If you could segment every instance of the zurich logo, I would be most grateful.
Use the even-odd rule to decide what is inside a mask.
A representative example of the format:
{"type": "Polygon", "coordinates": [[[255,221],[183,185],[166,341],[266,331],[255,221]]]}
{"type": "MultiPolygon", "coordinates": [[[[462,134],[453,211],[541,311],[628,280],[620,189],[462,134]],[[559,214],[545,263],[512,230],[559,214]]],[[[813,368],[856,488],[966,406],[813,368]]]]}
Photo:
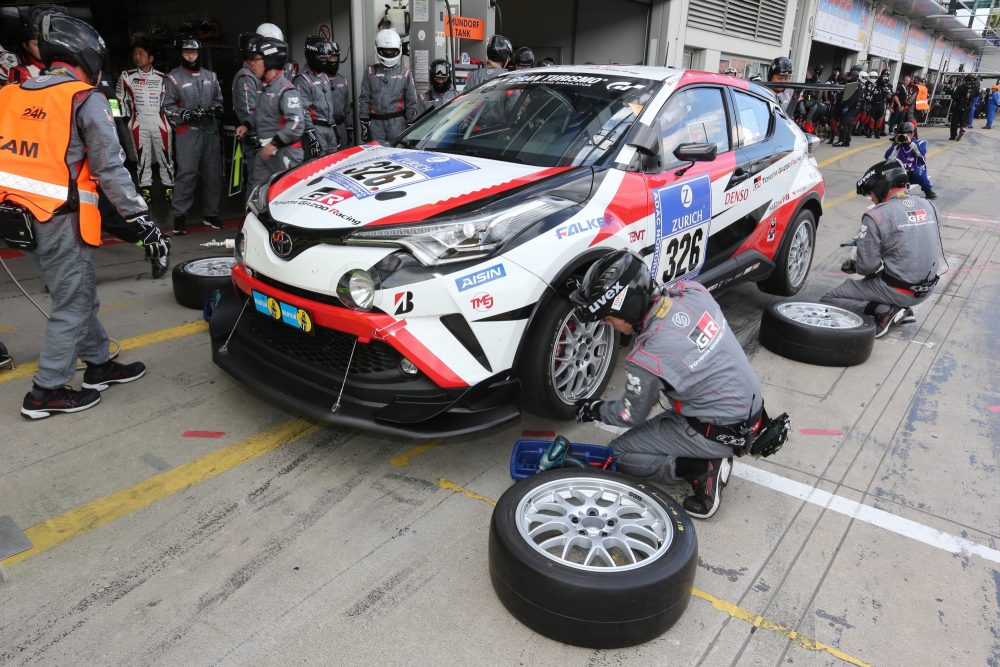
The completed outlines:
{"type": "Polygon", "coordinates": [[[278,229],[271,233],[270,238],[270,244],[273,251],[280,257],[286,257],[290,255],[293,249],[293,241],[290,235],[282,229],[278,229]]]}

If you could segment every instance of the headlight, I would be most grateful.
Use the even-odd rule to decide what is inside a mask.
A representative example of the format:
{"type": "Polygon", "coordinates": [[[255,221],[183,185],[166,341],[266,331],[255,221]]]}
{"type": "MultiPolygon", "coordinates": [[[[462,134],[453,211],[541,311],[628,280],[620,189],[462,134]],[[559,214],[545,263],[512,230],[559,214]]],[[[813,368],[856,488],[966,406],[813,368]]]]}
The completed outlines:
{"type": "Polygon", "coordinates": [[[501,211],[494,211],[456,217],[429,224],[410,225],[360,230],[349,237],[346,243],[358,245],[394,245],[406,248],[422,263],[427,266],[445,263],[465,261],[482,257],[532,224],[552,214],[576,204],[571,201],[555,197],[541,197],[501,211]]]}
{"type": "Polygon", "coordinates": [[[253,191],[248,199],[247,206],[250,211],[259,219],[269,215],[268,208],[268,194],[270,182],[257,186],[253,191]]]}
{"type": "Polygon", "coordinates": [[[346,305],[357,310],[369,310],[373,304],[375,292],[375,283],[370,273],[360,269],[353,269],[342,275],[338,283],[337,290],[338,298],[346,305]]]}

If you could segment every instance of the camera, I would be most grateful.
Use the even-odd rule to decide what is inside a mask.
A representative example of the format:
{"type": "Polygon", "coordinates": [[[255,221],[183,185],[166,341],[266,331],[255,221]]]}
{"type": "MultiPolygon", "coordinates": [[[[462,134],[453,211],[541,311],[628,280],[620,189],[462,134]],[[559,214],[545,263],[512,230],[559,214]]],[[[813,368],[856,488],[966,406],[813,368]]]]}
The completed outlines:
{"type": "Polygon", "coordinates": [[[898,144],[905,144],[910,143],[911,139],[908,134],[902,133],[898,133],[894,138],[894,142],[898,144]]]}

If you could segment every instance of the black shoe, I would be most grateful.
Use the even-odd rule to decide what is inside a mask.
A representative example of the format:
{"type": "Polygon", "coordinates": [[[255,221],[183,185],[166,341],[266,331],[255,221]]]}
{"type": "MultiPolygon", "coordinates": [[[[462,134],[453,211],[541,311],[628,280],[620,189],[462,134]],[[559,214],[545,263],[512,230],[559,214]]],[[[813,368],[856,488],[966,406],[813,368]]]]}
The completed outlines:
{"type": "Polygon", "coordinates": [[[905,324],[915,323],[916,321],[915,313],[908,307],[903,309],[904,314],[899,323],[900,325],[905,324]]]}
{"type": "Polygon", "coordinates": [[[185,216],[175,216],[173,224],[173,229],[172,231],[173,235],[178,236],[186,235],[186,221],[185,216]]]}
{"type": "Polygon", "coordinates": [[[965,134],[965,130],[961,130],[956,140],[957,141],[961,141],[965,134]]]}
{"type": "Polygon", "coordinates": [[[204,225],[216,230],[222,229],[224,227],[217,216],[204,216],[203,223],[204,225]]]}
{"type": "Polygon", "coordinates": [[[950,139],[948,140],[952,141],[956,141],[957,139],[956,137],[952,136],[948,138],[950,139]]]}
{"type": "Polygon", "coordinates": [[[683,507],[691,516],[701,519],[711,518],[717,511],[720,505],[722,490],[728,482],[733,460],[729,459],[713,459],[708,462],[708,471],[690,482],[693,490],[693,495],[686,497],[683,502],[683,507]]]}
{"type": "Polygon", "coordinates": [[[843,142],[839,141],[836,142],[831,145],[834,147],[840,147],[845,145],[843,142]]]}
{"type": "Polygon", "coordinates": [[[924,192],[924,197],[927,199],[932,200],[937,198],[938,197],[936,193],[932,190],[928,190],[924,192]]]}
{"type": "Polygon", "coordinates": [[[82,386],[85,389],[91,389],[103,392],[112,384],[128,383],[143,377],[146,371],[144,364],[140,362],[136,362],[129,364],[122,364],[115,361],[110,361],[102,365],[88,365],[84,375],[82,386]]]}
{"type": "Polygon", "coordinates": [[[22,416],[31,419],[41,419],[49,417],[53,413],[72,413],[82,411],[97,405],[101,399],[100,393],[93,389],[85,389],[78,391],[69,386],[52,389],[47,389],[36,386],[25,395],[21,411],[22,416]]]}
{"type": "Polygon", "coordinates": [[[904,308],[896,306],[890,306],[888,311],[882,314],[876,314],[875,319],[876,329],[875,338],[879,338],[885,335],[893,325],[898,324],[905,316],[905,312],[904,308]]]}

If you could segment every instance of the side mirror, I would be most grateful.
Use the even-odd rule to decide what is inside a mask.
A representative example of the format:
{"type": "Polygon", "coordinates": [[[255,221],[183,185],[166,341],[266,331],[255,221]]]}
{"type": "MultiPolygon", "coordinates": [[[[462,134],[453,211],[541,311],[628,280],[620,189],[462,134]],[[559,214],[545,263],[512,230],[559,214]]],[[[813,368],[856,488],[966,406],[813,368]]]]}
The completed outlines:
{"type": "Polygon", "coordinates": [[[713,143],[682,143],[674,150],[674,156],[679,160],[686,162],[706,162],[715,160],[717,155],[717,145],[713,143]]]}
{"type": "Polygon", "coordinates": [[[649,126],[641,123],[636,123],[630,131],[625,144],[635,147],[640,154],[649,157],[655,157],[659,155],[661,141],[659,133],[649,126]]]}

